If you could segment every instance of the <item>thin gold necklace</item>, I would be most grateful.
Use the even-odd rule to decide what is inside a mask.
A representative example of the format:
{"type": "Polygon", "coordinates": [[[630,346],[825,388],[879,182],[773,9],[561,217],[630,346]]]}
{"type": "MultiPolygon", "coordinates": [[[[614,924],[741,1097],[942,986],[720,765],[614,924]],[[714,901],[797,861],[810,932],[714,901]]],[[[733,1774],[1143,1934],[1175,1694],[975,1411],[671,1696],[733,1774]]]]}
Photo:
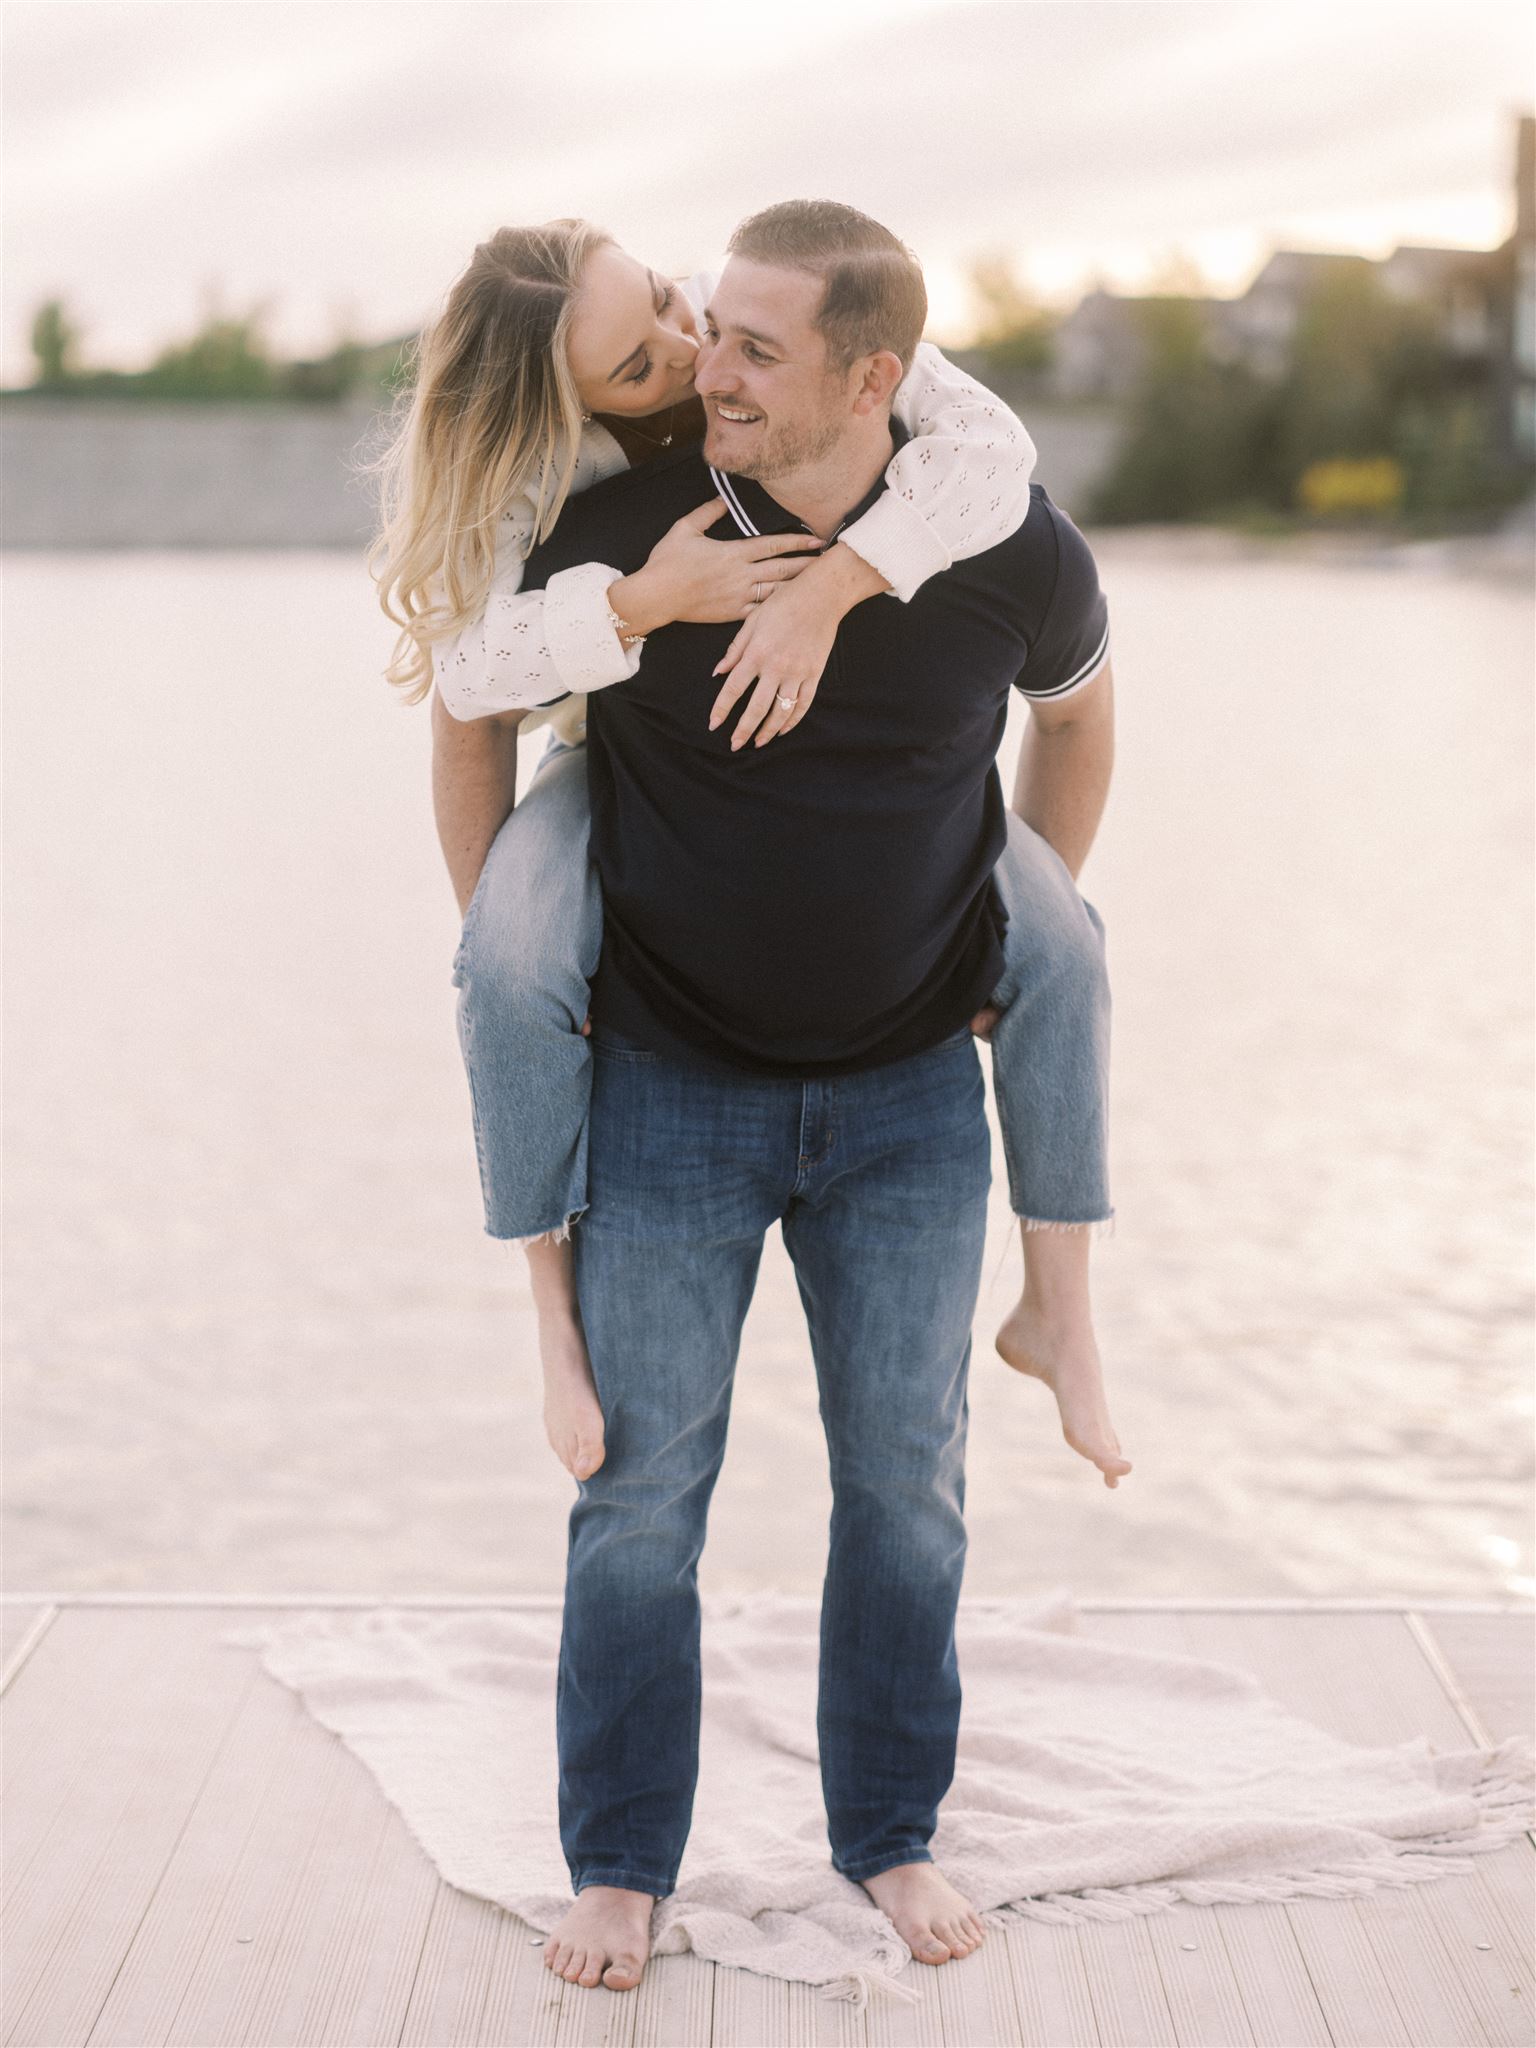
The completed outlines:
{"type": "Polygon", "coordinates": [[[642,432],[633,420],[625,421],[627,428],[645,442],[663,448],[670,447],[674,438],[675,418],[678,402],[674,401],[668,412],[668,431],[660,438],[642,432]]]}

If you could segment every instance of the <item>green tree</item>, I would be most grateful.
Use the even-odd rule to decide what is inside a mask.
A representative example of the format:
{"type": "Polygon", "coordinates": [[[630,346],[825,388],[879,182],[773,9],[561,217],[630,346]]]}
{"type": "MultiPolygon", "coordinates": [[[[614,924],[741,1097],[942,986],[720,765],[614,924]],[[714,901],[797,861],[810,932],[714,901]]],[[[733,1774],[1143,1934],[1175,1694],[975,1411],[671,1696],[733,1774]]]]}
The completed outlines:
{"type": "Polygon", "coordinates": [[[1445,392],[1449,369],[1430,308],[1393,297],[1363,258],[1360,265],[1329,271],[1315,281],[1302,300],[1279,398],[1278,480],[1288,501],[1302,473],[1315,461],[1344,458],[1368,458],[1393,452],[1398,419],[1414,401],[1432,403],[1445,392]]]}
{"type": "Polygon", "coordinates": [[[1433,529],[1515,503],[1529,488],[1528,480],[1501,465],[1497,452],[1492,403],[1487,394],[1451,391],[1428,400],[1414,395],[1404,400],[1392,425],[1392,447],[1407,479],[1402,507],[1412,522],[1433,529]]]}
{"type": "Polygon", "coordinates": [[[977,343],[994,367],[1032,372],[1046,371],[1054,360],[1055,317],[1018,278],[1009,257],[999,254],[977,258],[970,271],[971,292],[980,309],[977,343]]]}
{"type": "Polygon", "coordinates": [[[69,317],[62,300],[55,298],[40,304],[33,318],[30,337],[32,351],[38,366],[36,382],[42,385],[57,385],[67,382],[75,372],[75,357],[80,337],[79,331],[69,317]]]}
{"type": "Polygon", "coordinates": [[[271,396],[278,376],[264,334],[265,307],[257,306],[243,316],[211,315],[188,342],[163,350],[139,382],[144,395],[203,398],[251,398],[271,396]]]}
{"type": "Polygon", "coordinates": [[[1143,351],[1141,371],[1128,405],[1124,431],[1111,469],[1100,483],[1085,516],[1108,523],[1195,519],[1262,500],[1273,431],[1272,403],[1259,381],[1242,365],[1211,360],[1200,301],[1182,298],[1155,298],[1134,303],[1143,351]]]}

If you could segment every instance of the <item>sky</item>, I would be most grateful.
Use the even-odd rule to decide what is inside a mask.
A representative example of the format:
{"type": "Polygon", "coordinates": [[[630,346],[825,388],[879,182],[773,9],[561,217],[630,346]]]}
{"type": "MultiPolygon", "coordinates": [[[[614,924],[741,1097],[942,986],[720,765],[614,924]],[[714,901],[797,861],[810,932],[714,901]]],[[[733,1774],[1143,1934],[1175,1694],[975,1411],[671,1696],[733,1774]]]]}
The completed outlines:
{"type": "Polygon", "coordinates": [[[30,381],[29,323],[39,301],[62,295],[83,332],[86,361],[137,368],[212,312],[260,308],[282,353],[317,353],[348,332],[370,340],[414,330],[431,317],[477,242],[499,225],[576,213],[599,221],[645,261],[680,274],[714,261],[737,219],[787,196],[835,196],[884,220],[924,258],[936,340],[964,342],[977,311],[968,276],[976,258],[1004,254],[1042,298],[1066,307],[1093,284],[1146,291],[1192,263],[1216,293],[1240,292],[1275,245],[1387,252],[1402,241],[1491,248],[1511,231],[1514,117],[1536,99],[1536,54],[1528,5],[1485,0],[776,0],[735,7],[685,0],[92,0],[13,0],[4,9],[3,379],[30,381]]]}

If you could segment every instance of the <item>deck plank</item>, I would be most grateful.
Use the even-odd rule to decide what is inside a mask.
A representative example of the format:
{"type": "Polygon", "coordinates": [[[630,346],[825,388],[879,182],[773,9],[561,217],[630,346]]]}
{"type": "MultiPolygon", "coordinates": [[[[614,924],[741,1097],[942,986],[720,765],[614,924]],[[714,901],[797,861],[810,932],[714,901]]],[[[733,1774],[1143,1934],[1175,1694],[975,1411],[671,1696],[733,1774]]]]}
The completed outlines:
{"type": "Polygon", "coordinates": [[[89,1755],[110,1738],[125,1699],[139,1696],[141,1682],[153,1686],[156,1673],[146,1670],[146,1642],[130,1610],[116,1610],[113,1619],[99,1629],[84,1617],[85,1610],[61,1608],[0,1702],[5,1737],[0,1761],[0,1783],[8,1825],[7,1882],[15,1876],[16,1827],[21,1813],[31,1814],[52,1792],[62,1797],[89,1755]],[[12,1791],[25,1784],[25,1798],[13,1801],[12,1791]]]}
{"type": "Polygon", "coordinates": [[[1432,1885],[1382,1889],[1347,1903],[1386,1979],[1402,2021],[1405,2038],[1417,2048],[1452,2048],[1452,2044],[1481,2044],[1485,2037],[1469,1987],[1470,1973],[1461,1968],[1462,1959],[1441,1937],[1439,1915],[1411,1903],[1407,1893],[1416,1890],[1441,1890],[1458,1883],[1454,1877],[1435,1879],[1432,1885]]]}
{"type": "Polygon", "coordinates": [[[509,1987],[519,1987],[525,1953],[537,1960],[539,1951],[526,1949],[527,1932],[494,1905],[440,1883],[434,1897],[399,2037],[400,2048],[477,2048],[499,1979],[499,1963],[509,1987]],[[501,1958],[502,1941],[507,1940],[509,1952],[501,1958]]]}
{"type": "Polygon", "coordinates": [[[59,1714],[57,1747],[32,1748],[34,1771],[20,1773],[6,1800],[7,1897],[4,1942],[9,2039],[47,2047],[84,2038],[108,1997],[148,1909],[189,1809],[219,1758],[241,1699],[253,1689],[251,1664],[211,1646],[205,1622],[193,1613],[142,1618],[126,1609],[105,1617],[74,1609],[57,1620],[13,1689],[18,1716],[30,1710],[29,1689],[35,1682],[40,1699],[58,1700],[77,1680],[82,1712],[59,1714]]]}
{"type": "MultiPolygon", "coordinates": [[[[438,1912],[448,1903],[456,1917],[470,1903],[495,1915],[485,2000],[477,2034],[465,2037],[485,2048],[551,2048],[566,1998],[577,1994],[544,1967],[542,1941],[522,1919],[445,1887],[438,1912]]],[[[416,2033],[420,2048],[439,2048],[439,2035],[416,2033]]]]}
{"type": "MultiPolygon", "coordinates": [[[[1536,1894],[1536,1859],[1519,1843],[1472,1858],[1472,1872],[1405,1888],[1383,1887],[1347,1903],[1349,1915],[1325,1910],[1332,1902],[1296,1902],[1285,1906],[1327,2023],[1337,2038],[1368,2041],[1372,2024],[1382,2027],[1385,2044],[1394,2013],[1400,2032],[1389,2037],[1430,2048],[1480,2048],[1484,2040],[1531,2039],[1529,1931],[1536,1894]],[[1490,1952],[1475,1948],[1479,1938],[1494,1941],[1490,1952]]],[[[1183,1633],[1194,1652],[1252,1669],[1272,1696],[1344,1738],[1362,1744],[1392,1744],[1426,1734],[1437,1748],[1464,1749],[1474,1740],[1403,1615],[1310,1613],[1284,1617],[1283,1629],[1268,1615],[1186,1614],[1183,1633]]],[[[1521,1616],[1488,1617],[1518,1626],[1521,1616]]]]}
{"type": "Polygon", "coordinates": [[[1182,1903],[1164,1912],[1149,1916],[1145,1923],[1179,2048],[1253,2048],[1254,2040],[1238,1975],[1226,1945],[1220,1918],[1215,1909],[1182,1903]]]}
{"type": "MultiPolygon", "coordinates": [[[[1410,2040],[1393,1994],[1390,1979],[1351,1900],[1300,1899],[1286,1902],[1284,1908],[1332,2041],[1340,2048],[1407,2048],[1410,2040]]],[[[1458,2038],[1452,2035],[1434,2048],[1462,2048],[1458,2038]]]]}
{"type": "MultiPolygon", "coordinates": [[[[1485,1908],[1512,1936],[1529,1961],[1531,1930],[1536,1914],[1532,1912],[1536,1881],[1532,1868],[1536,1861],[1528,1838],[1476,1858],[1476,1873],[1485,1908]]],[[[1536,2039],[1536,2026],[1531,2032],[1536,2039]]]]}
{"type": "Polygon", "coordinates": [[[0,1665],[8,1664],[36,1621],[49,1610],[43,1603],[29,1604],[7,1602],[0,1610],[0,1665]]]}
{"type": "MultiPolygon", "coordinates": [[[[1067,1927],[1013,1919],[963,1963],[903,1972],[922,1994],[914,2007],[875,1997],[862,2015],[808,1987],[715,1967],[692,1955],[654,1958],[637,1995],[581,1990],[552,1977],[523,1922],[442,1883],[364,1767],[247,1653],[216,1642],[235,1619],[259,1625],[269,1610],[129,1605],[64,1607],[15,1678],[5,1703],[9,1912],[4,1959],[8,2039],[19,2048],[146,2048],[149,2043],[414,2043],[416,2048],[763,2048],[927,2048],[1100,2048],[1249,2048],[1513,2047],[1529,2040],[1534,1984],[1528,1936],[1536,1859],[1527,1840],[1474,1859],[1474,1874],[1337,1901],[1209,1908],[1067,1927]]],[[[1217,1657],[1254,1671],[1275,1697],[1352,1741],[1388,1744],[1419,1734],[1450,1748],[1471,1740],[1436,1656],[1494,1731],[1520,1695],[1510,1672],[1521,1616],[1430,1616],[1439,1650],[1429,1653],[1402,1613],[1188,1611],[1084,1612],[1083,1627],[1100,1638],[1217,1657]]]]}
{"type": "MultiPolygon", "coordinates": [[[[316,1838],[336,1818],[336,1804],[350,1780],[365,1779],[376,1816],[381,1802],[361,1764],[310,1718],[294,1695],[265,1680],[252,1654],[220,1648],[218,1653],[252,1680],[207,1780],[178,1816],[180,1829],[89,2039],[93,2048],[143,2048],[143,2044],[190,2040],[211,2048],[224,2041],[280,2037],[247,2034],[276,1961],[275,1995],[282,1995],[285,1930],[305,1889],[305,1871],[316,1838]]],[[[193,1614],[211,1641],[225,1624],[223,1616],[193,1614]]]]}
{"type": "Polygon", "coordinates": [[[1008,2048],[1020,2039],[1020,2020],[1004,1931],[988,1928],[980,1946],[965,1957],[938,1967],[911,1962],[901,1974],[901,1982],[929,1981],[925,1996],[938,2004],[943,2040],[957,2048],[1008,2048]]]}
{"type": "Polygon", "coordinates": [[[1018,2038],[1024,2048],[1098,2048],[1101,2040],[1087,1969],[1077,1927],[1019,1919],[1007,1929],[1007,1944],[1021,2026],[1018,2038]]]}
{"type": "MultiPolygon", "coordinates": [[[[1332,2037],[1311,1980],[1296,1929],[1278,1904],[1271,1906],[1182,1906],[1148,1920],[1158,1954],[1165,1955],[1161,1927],[1178,1921],[1185,1930],[1178,1938],[1198,1943],[1193,1955],[1176,1946],[1177,1963],[1169,1962],[1170,2013],[1181,2044],[1211,2039],[1217,2048],[1236,2048],[1249,2041],[1271,2048],[1326,2048],[1332,2037]]],[[[1084,1615],[1084,1627],[1099,1636],[1156,1652],[1172,1652],[1247,1666],[1222,1626],[1227,1616],[1212,1617],[1217,1626],[1209,1642],[1191,1634],[1183,1611],[1164,1610],[1084,1615]]],[[[1260,1616],[1261,1627],[1274,1617],[1260,1616]]]]}
{"type": "Polygon", "coordinates": [[[1528,2048],[1533,2037],[1532,2014],[1536,2007],[1536,1972],[1533,1968],[1530,1939],[1533,1899],[1530,1877],[1533,1858],[1528,1844],[1517,1843],[1477,1859],[1476,1879],[1451,1878],[1406,1888],[1396,1895],[1409,1942],[1406,1954],[1416,1972],[1418,1955],[1438,1949],[1455,1976],[1483,2037],[1497,2048],[1528,2048]],[[1490,1865],[1501,1862],[1525,1870],[1524,1925],[1511,1925],[1503,1916],[1485,1881],[1490,1865]]]}
{"type": "MultiPolygon", "coordinates": [[[[750,1971],[717,1967],[714,1972],[711,2035],[662,2037],[662,2048],[670,2048],[673,2042],[710,2040],[734,2048],[759,2048],[759,2044],[774,2043],[776,2048],[853,2048],[853,2044],[887,2039],[937,2041],[937,2034],[883,2036],[875,2031],[850,2004],[826,1999],[816,1987],[758,1975],[750,1971]]],[[[892,2004],[888,2010],[906,2012],[892,2004]]]]}
{"type": "Polygon", "coordinates": [[[1123,1922],[1084,1922],[1077,1930],[1101,2045],[1105,2048],[1177,2048],[1177,2037],[1145,1917],[1123,1922]]]}
{"type": "MultiPolygon", "coordinates": [[[[616,2029],[631,2028],[634,2048],[673,2048],[674,2043],[708,2043],[711,2037],[715,1986],[721,1973],[713,1963],[687,1952],[655,1958],[647,1967],[636,1996],[603,1990],[604,2009],[616,2029]]],[[[589,2011],[587,1992],[567,1987],[567,1998],[579,2018],[589,2011]]],[[[616,2032],[612,2035],[590,2033],[582,2039],[627,2040],[631,2036],[616,2032]]],[[[798,1984],[789,1988],[803,1993],[809,1988],[798,1984]]]]}
{"type": "Polygon", "coordinates": [[[1283,1902],[1243,1904],[1208,1908],[1220,1932],[1255,2048],[1329,2048],[1332,2038],[1297,1936],[1283,1902]]]}
{"type": "Polygon", "coordinates": [[[1420,1623],[1435,1641],[1457,1681],[1494,1742],[1516,1735],[1536,1742],[1536,1613],[1497,1614],[1430,1612],[1419,1615],[1420,1623]]]}

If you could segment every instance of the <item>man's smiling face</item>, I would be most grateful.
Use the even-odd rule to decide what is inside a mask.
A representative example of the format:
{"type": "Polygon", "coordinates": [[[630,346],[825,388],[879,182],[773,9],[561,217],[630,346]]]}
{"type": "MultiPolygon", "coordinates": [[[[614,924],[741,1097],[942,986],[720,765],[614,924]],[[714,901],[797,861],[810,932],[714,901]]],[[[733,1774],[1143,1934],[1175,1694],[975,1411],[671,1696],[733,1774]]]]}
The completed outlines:
{"type": "Polygon", "coordinates": [[[695,373],[695,388],[706,406],[705,459],[725,471],[766,482],[799,471],[829,454],[852,422],[851,374],[829,370],[824,339],[813,323],[826,287],[822,277],[731,257],[706,311],[704,335],[695,373]]]}

